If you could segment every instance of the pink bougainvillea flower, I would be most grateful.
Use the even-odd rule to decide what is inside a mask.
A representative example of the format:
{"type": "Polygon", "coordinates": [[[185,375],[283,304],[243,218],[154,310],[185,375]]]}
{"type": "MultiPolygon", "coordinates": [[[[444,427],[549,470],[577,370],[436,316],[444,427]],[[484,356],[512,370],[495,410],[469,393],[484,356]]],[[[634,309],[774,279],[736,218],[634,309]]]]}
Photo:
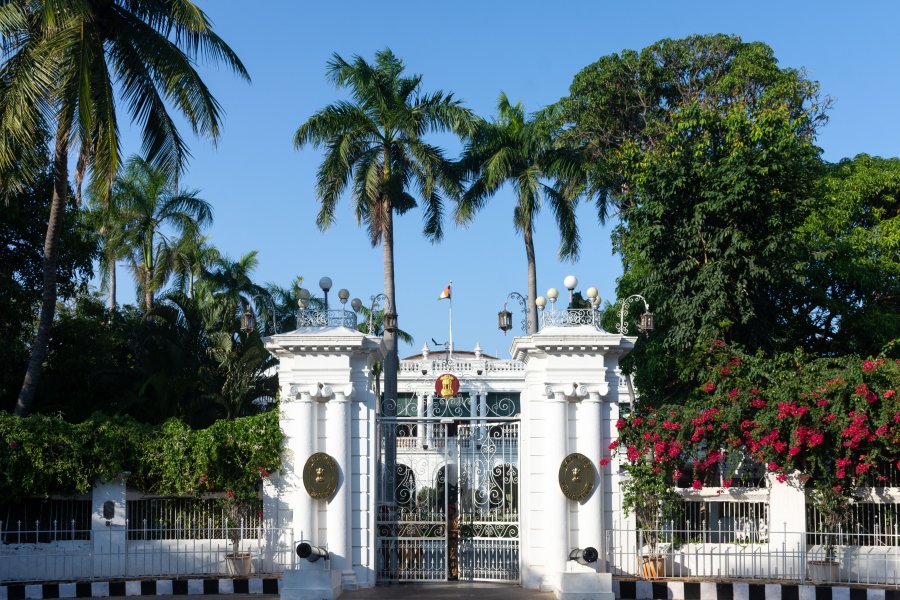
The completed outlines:
{"type": "Polygon", "coordinates": [[[779,474],[776,476],[776,480],[780,483],[784,483],[787,479],[787,475],[782,473],[783,474],[779,474]]]}
{"type": "Polygon", "coordinates": [[[876,367],[876,366],[872,361],[868,360],[864,360],[863,362],[863,366],[862,367],[864,372],[870,372],[875,371],[876,367]]]}
{"type": "Polygon", "coordinates": [[[884,396],[884,399],[888,399],[894,396],[895,394],[895,390],[891,389],[889,389],[884,392],[883,398],[884,396]]]}
{"type": "Polygon", "coordinates": [[[710,393],[714,392],[716,388],[716,384],[715,383],[710,381],[705,384],[704,388],[705,392],[710,393]]]}
{"type": "Polygon", "coordinates": [[[608,449],[612,451],[616,449],[620,443],[619,440],[614,440],[609,444],[608,449]]]}
{"type": "Polygon", "coordinates": [[[611,461],[610,460],[609,458],[603,458],[599,461],[600,467],[609,465],[611,461]]]}
{"type": "Polygon", "coordinates": [[[703,484],[699,480],[695,479],[692,483],[691,487],[695,490],[700,490],[703,488],[703,484]]]}

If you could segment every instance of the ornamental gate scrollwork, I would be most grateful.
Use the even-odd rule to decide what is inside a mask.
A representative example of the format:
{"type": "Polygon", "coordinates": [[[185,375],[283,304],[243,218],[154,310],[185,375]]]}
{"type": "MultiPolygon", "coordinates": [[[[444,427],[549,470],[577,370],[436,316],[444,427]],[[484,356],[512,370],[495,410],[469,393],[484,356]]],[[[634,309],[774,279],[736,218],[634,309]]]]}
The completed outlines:
{"type": "MultiPolygon", "coordinates": [[[[458,420],[402,418],[380,419],[378,425],[380,441],[396,440],[396,464],[393,468],[394,478],[381,476],[378,490],[376,520],[378,535],[376,543],[376,568],[378,581],[411,581],[446,580],[519,582],[519,425],[517,421],[458,420]],[[393,481],[394,490],[384,490],[384,482],[393,481]]],[[[380,469],[386,469],[385,457],[393,455],[381,448],[380,469]]]]}

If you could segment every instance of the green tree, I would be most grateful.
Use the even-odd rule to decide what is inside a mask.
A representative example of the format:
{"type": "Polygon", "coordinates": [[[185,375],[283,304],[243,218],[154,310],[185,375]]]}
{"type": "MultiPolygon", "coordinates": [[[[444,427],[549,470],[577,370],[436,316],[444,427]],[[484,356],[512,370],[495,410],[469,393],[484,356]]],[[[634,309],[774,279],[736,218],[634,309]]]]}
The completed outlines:
{"type": "MultiPolygon", "coordinates": [[[[328,63],[327,75],[335,85],[349,90],[352,100],[337,102],[320,110],[298,128],[294,139],[297,149],[309,144],[327,150],[317,174],[317,192],[321,205],[317,220],[319,228],[327,228],[334,220],[336,204],[349,185],[358,223],[366,225],[373,246],[381,242],[384,258],[384,288],[388,309],[397,316],[394,276],[394,214],[403,214],[418,205],[414,193],[422,203],[425,219],[424,234],[433,241],[441,238],[445,194],[456,196],[460,190],[457,172],[440,148],[426,142],[424,136],[430,131],[449,131],[462,135],[471,134],[475,120],[474,115],[450,94],[421,92],[421,75],[405,76],[403,62],[388,49],[377,53],[373,65],[357,55],[349,62],[335,54],[328,63]]],[[[398,363],[396,331],[388,328],[385,333],[385,396],[396,399],[396,374],[398,363]]]]}
{"type": "Polygon", "coordinates": [[[145,309],[149,311],[153,305],[155,292],[165,285],[175,267],[179,248],[186,245],[185,241],[199,238],[201,229],[212,221],[212,209],[208,202],[197,197],[197,191],[174,190],[170,174],[135,155],[128,160],[124,174],[115,180],[110,201],[114,206],[113,210],[118,219],[117,228],[122,231],[123,245],[127,251],[127,261],[134,276],[139,294],[143,296],[145,309]]]}
{"type": "Polygon", "coordinates": [[[53,162],[54,188],[44,246],[41,312],[28,366],[15,410],[17,416],[29,413],[46,353],[57,300],[57,264],[67,193],[69,150],[77,151],[76,183],[89,168],[94,182],[112,181],[119,168],[119,131],[115,99],[117,89],[131,118],[141,126],[145,153],[150,163],[173,172],[183,168],[188,152],[166,105],[175,105],[197,133],[216,140],[220,129],[220,107],[193,66],[198,58],[224,63],[246,79],[247,73],[237,56],[214,32],[204,12],[188,0],[173,3],[160,0],[90,2],[33,0],[12,0],[4,4],[0,24],[3,53],[0,84],[0,173],[9,174],[22,162],[21,148],[31,156],[35,147],[43,147],[44,132],[54,133],[53,162]]]}
{"type": "Polygon", "coordinates": [[[564,183],[579,180],[582,166],[579,154],[572,149],[555,144],[550,130],[545,123],[527,118],[522,103],[512,105],[505,94],[501,93],[498,103],[498,116],[494,122],[480,122],[466,145],[460,166],[471,183],[458,202],[456,217],[459,223],[470,224],[479,209],[505,184],[512,185],[517,200],[513,216],[515,230],[522,233],[527,260],[528,334],[537,332],[537,308],[534,302],[537,295],[537,281],[533,235],[535,222],[543,201],[548,203],[554,214],[561,236],[559,254],[561,258],[573,259],[578,257],[579,235],[575,218],[576,186],[564,183]],[[546,180],[558,178],[563,184],[549,185],[546,180]]]}
{"type": "Polygon", "coordinates": [[[737,37],[719,35],[660,41],[638,53],[629,51],[605,57],[578,74],[559,110],[569,122],[565,135],[569,142],[581,144],[593,159],[589,173],[590,189],[599,190],[601,216],[613,204],[621,217],[614,234],[614,247],[622,256],[625,273],[618,285],[619,296],[642,293],[657,312],[657,331],[634,351],[640,393],[658,402],[681,396],[695,384],[686,373],[679,374],[678,358],[699,342],[718,337],[755,349],[774,350],[791,344],[789,319],[800,278],[800,248],[794,232],[808,211],[820,162],[814,140],[817,127],[824,118],[817,85],[797,70],[780,68],[770,48],[761,43],[744,43],[737,37]]]}
{"type": "Polygon", "coordinates": [[[219,250],[208,242],[208,236],[201,235],[199,231],[193,230],[179,239],[174,251],[174,258],[173,273],[175,281],[175,288],[193,299],[197,282],[221,257],[219,250]]]}
{"type": "MultiPolygon", "coordinates": [[[[52,172],[46,167],[43,172],[11,194],[6,205],[0,212],[0,333],[4,342],[0,347],[0,405],[5,410],[13,410],[21,384],[22,373],[28,362],[29,347],[34,333],[34,326],[40,306],[43,258],[42,249],[53,186],[52,172]]],[[[92,226],[70,198],[65,206],[66,218],[69,225],[61,234],[61,246],[56,267],[60,299],[68,301],[85,291],[93,274],[93,262],[97,255],[98,241],[92,226]]]]}
{"type": "Polygon", "coordinates": [[[250,251],[241,256],[238,260],[234,260],[227,256],[221,257],[214,261],[212,268],[204,274],[199,286],[200,290],[199,298],[202,304],[215,304],[219,310],[220,317],[224,319],[237,319],[244,311],[246,306],[251,304],[254,296],[266,293],[266,289],[252,281],[251,273],[258,265],[257,251],[250,251]]]}
{"type": "Polygon", "coordinates": [[[821,179],[815,205],[796,232],[805,252],[804,284],[799,295],[795,336],[806,349],[820,354],[837,355],[845,354],[878,355],[888,343],[900,337],[900,159],[887,159],[861,155],[828,166],[821,179]]]}

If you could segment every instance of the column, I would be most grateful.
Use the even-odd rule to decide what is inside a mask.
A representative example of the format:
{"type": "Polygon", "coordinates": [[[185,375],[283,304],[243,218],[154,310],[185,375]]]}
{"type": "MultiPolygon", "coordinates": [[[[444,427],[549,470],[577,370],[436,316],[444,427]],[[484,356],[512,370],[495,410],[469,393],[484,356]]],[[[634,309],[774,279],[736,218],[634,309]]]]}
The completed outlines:
{"type": "Polygon", "coordinates": [[[479,407],[478,412],[482,419],[482,423],[486,422],[487,412],[487,392],[481,392],[479,395],[479,407]]]}
{"type": "Polygon", "coordinates": [[[326,445],[327,451],[339,465],[339,479],[337,491],[328,504],[327,515],[327,540],[333,568],[341,571],[344,578],[352,575],[352,558],[350,541],[351,521],[350,511],[352,468],[350,453],[350,433],[349,402],[344,392],[335,391],[332,398],[326,403],[326,445]]]}
{"type": "MultiPolygon", "coordinates": [[[[433,392],[426,392],[426,417],[430,418],[434,416],[433,397],[433,392]]],[[[429,446],[433,446],[433,426],[431,421],[429,421],[426,426],[427,433],[426,434],[426,440],[429,446]]]]}
{"type": "Polygon", "coordinates": [[[292,444],[294,448],[294,472],[299,476],[300,482],[296,501],[294,505],[293,524],[295,541],[308,541],[314,545],[319,544],[317,526],[317,502],[311,498],[302,485],[302,471],[309,457],[316,452],[317,442],[317,405],[313,400],[309,392],[301,392],[298,400],[297,435],[292,444]]]}
{"type": "Polygon", "coordinates": [[[568,510],[568,500],[557,485],[550,485],[550,481],[556,483],[559,468],[567,453],[567,412],[568,404],[566,396],[561,392],[554,392],[545,402],[546,425],[547,429],[544,475],[549,488],[545,490],[546,514],[545,534],[549,537],[546,541],[546,572],[545,577],[552,588],[558,590],[560,586],[561,574],[565,569],[569,549],[568,510]]]}
{"type": "Polygon", "coordinates": [[[424,448],[427,443],[426,432],[427,426],[423,419],[427,413],[425,393],[421,391],[417,393],[417,414],[419,421],[416,426],[417,428],[418,442],[419,448],[424,448]]]}
{"type": "MultiPolygon", "coordinates": [[[[590,459],[595,470],[600,474],[599,461],[603,454],[601,446],[601,402],[600,393],[596,391],[589,391],[587,397],[582,400],[578,408],[578,417],[576,421],[576,434],[578,451],[590,459]]],[[[594,491],[579,507],[578,519],[579,523],[578,547],[583,548],[590,546],[595,547],[600,552],[603,548],[603,529],[601,525],[603,492],[601,485],[602,477],[598,476],[594,491]]],[[[596,568],[600,566],[599,561],[591,567],[596,568]]]]}

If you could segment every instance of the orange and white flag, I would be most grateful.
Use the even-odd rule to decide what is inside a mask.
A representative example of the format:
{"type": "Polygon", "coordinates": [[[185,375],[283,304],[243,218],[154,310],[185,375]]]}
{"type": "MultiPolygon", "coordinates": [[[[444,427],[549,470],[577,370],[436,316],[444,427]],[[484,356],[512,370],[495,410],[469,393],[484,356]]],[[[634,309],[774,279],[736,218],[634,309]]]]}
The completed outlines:
{"type": "Polygon", "coordinates": [[[438,296],[438,300],[449,299],[451,299],[451,289],[452,281],[443,291],[439,297],[438,296]]]}

